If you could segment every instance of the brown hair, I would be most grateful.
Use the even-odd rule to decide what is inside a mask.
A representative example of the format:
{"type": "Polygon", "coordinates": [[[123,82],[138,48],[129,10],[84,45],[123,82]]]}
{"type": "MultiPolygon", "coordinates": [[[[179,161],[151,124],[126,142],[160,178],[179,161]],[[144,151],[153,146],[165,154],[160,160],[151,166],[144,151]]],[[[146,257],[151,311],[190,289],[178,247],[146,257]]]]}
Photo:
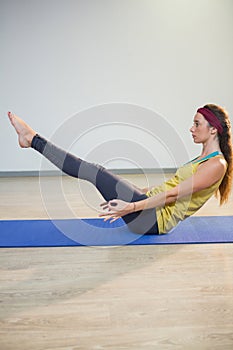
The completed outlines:
{"type": "Polygon", "coordinates": [[[231,125],[228,113],[225,109],[221,107],[214,104],[208,104],[203,107],[205,107],[212,111],[219,120],[223,128],[222,134],[218,134],[220,148],[228,165],[227,169],[222,181],[216,194],[220,196],[220,205],[226,202],[229,198],[231,192],[233,173],[233,151],[232,142],[231,125]]]}

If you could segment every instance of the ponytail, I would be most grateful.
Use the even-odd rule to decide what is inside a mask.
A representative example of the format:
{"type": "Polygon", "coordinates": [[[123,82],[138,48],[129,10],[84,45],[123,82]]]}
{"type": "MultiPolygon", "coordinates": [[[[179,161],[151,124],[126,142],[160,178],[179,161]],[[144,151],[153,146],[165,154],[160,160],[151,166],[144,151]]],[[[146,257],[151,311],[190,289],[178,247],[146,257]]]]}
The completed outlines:
{"type": "Polygon", "coordinates": [[[229,198],[231,191],[233,175],[233,152],[232,141],[231,126],[229,117],[227,111],[221,107],[213,104],[208,104],[203,107],[205,107],[212,111],[219,120],[222,126],[223,131],[220,135],[218,132],[219,143],[221,151],[223,154],[228,166],[225,174],[222,181],[216,194],[217,197],[220,197],[220,205],[227,202],[229,198]]]}

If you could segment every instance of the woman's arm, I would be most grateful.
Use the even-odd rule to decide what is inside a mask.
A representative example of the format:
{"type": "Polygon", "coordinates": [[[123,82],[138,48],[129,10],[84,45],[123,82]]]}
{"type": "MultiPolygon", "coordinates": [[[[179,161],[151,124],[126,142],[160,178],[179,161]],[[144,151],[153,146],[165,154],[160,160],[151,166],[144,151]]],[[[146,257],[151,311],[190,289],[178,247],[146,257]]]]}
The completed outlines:
{"type": "Polygon", "coordinates": [[[211,186],[215,183],[219,181],[224,175],[226,170],[226,163],[223,159],[219,158],[213,158],[199,165],[196,173],[188,179],[182,182],[178,185],[172,189],[164,192],[159,193],[153,196],[143,200],[136,202],[130,203],[119,200],[113,200],[109,202],[103,204],[103,209],[108,211],[106,214],[101,214],[101,216],[109,216],[109,218],[114,218],[116,219],[120,217],[135,211],[139,211],[152,208],[161,207],[173,203],[177,200],[181,198],[189,196],[196,192],[200,191],[211,186]]]}
{"type": "Polygon", "coordinates": [[[195,193],[205,189],[211,186],[220,180],[224,176],[226,169],[226,163],[223,159],[219,158],[215,159],[213,158],[208,161],[203,163],[199,165],[196,173],[188,179],[182,182],[178,185],[172,189],[141,201],[135,203],[135,211],[157,207],[163,206],[172,203],[181,198],[189,196],[195,193]]]}

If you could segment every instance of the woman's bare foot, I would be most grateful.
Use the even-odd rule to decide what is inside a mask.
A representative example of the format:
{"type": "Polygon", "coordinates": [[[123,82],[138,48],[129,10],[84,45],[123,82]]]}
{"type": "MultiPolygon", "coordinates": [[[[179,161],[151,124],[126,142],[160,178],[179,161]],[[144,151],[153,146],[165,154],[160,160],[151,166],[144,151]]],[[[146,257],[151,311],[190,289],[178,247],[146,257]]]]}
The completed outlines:
{"type": "Polygon", "coordinates": [[[8,116],[9,118],[11,123],[15,129],[18,135],[18,138],[20,147],[25,148],[27,148],[31,146],[31,143],[33,138],[36,134],[36,132],[30,127],[21,119],[17,116],[10,112],[8,112],[8,116]]]}

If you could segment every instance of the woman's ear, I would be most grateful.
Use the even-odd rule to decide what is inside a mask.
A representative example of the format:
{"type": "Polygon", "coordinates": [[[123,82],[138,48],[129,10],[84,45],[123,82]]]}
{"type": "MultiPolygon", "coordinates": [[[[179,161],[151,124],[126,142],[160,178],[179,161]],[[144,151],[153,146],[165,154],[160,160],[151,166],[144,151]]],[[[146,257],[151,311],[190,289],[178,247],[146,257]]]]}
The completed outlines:
{"type": "Polygon", "coordinates": [[[218,132],[216,128],[212,126],[211,127],[211,134],[213,134],[213,135],[217,133],[218,132]]]}

